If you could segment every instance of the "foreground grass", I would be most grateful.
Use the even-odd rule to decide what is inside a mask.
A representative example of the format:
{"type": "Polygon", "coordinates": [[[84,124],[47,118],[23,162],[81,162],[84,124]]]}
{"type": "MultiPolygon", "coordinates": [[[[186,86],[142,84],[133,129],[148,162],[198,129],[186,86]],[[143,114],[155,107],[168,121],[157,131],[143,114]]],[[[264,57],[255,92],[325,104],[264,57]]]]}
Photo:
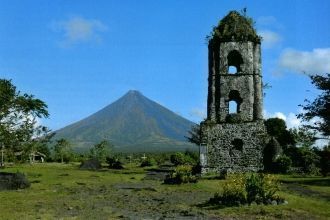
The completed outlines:
{"type": "Polygon", "coordinates": [[[297,178],[290,176],[279,176],[283,183],[282,189],[279,194],[287,200],[290,204],[274,206],[255,205],[227,208],[221,208],[207,205],[206,202],[213,194],[221,189],[224,180],[208,179],[202,179],[196,184],[189,184],[176,186],[166,185],[154,180],[144,180],[146,173],[144,169],[138,168],[133,164],[121,171],[114,170],[88,171],[79,170],[77,164],[37,164],[33,165],[24,165],[7,168],[3,171],[10,172],[24,172],[32,183],[29,189],[13,191],[0,191],[0,219],[117,219],[121,218],[128,219],[157,219],[161,218],[200,219],[229,219],[233,218],[246,219],[330,219],[330,178],[297,178]]]}

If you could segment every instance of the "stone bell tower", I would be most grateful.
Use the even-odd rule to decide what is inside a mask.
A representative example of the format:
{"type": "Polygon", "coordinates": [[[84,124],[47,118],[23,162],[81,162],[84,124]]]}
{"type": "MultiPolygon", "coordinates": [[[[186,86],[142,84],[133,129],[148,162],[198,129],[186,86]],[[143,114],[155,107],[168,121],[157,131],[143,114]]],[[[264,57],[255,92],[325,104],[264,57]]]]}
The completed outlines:
{"type": "Polygon", "coordinates": [[[235,11],[231,11],[228,15],[223,18],[215,28],[209,40],[208,48],[209,70],[208,82],[207,119],[201,125],[202,143],[200,147],[200,153],[202,173],[213,172],[254,172],[262,169],[262,155],[266,134],[265,127],[263,121],[263,99],[262,86],[260,38],[253,27],[251,19],[235,11]]]}

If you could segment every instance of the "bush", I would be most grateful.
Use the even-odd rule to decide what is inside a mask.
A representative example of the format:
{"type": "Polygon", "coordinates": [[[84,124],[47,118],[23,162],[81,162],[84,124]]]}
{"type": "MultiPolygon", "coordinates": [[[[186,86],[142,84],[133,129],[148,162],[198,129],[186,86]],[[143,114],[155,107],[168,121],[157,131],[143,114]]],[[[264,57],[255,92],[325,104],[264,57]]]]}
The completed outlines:
{"type": "Polygon", "coordinates": [[[279,189],[278,180],[274,178],[274,177],[270,175],[258,174],[252,174],[246,178],[245,183],[245,188],[247,195],[247,201],[250,205],[253,202],[257,202],[255,203],[260,204],[262,203],[266,204],[275,199],[276,199],[275,194],[279,189]]]}
{"type": "Polygon", "coordinates": [[[102,168],[101,162],[99,160],[95,159],[88,159],[90,160],[83,161],[80,166],[80,169],[97,170],[102,168]]]}
{"type": "Polygon", "coordinates": [[[197,177],[192,174],[192,166],[188,165],[180,165],[176,167],[175,171],[166,176],[165,180],[164,181],[165,184],[174,184],[191,183],[196,183],[197,181],[197,177]]]}
{"type": "Polygon", "coordinates": [[[122,169],[124,168],[122,164],[118,158],[112,157],[107,157],[106,160],[107,164],[108,164],[110,169],[122,169]]]}
{"type": "Polygon", "coordinates": [[[194,175],[201,174],[201,170],[202,168],[199,162],[197,164],[192,167],[192,174],[194,175]]]}
{"type": "Polygon", "coordinates": [[[147,158],[141,162],[140,167],[143,167],[154,166],[156,163],[155,159],[151,158],[147,158]]]}
{"type": "Polygon", "coordinates": [[[300,164],[304,173],[311,174],[319,174],[319,168],[317,168],[316,164],[319,163],[320,159],[320,158],[312,149],[305,147],[301,147],[300,149],[299,147],[300,159],[301,159],[300,164]]]}
{"type": "Polygon", "coordinates": [[[258,174],[252,174],[247,176],[241,175],[233,175],[229,177],[223,188],[222,192],[214,194],[214,197],[209,200],[209,203],[227,206],[234,206],[246,204],[250,204],[254,202],[258,204],[272,204],[273,200],[277,203],[282,203],[285,201],[276,195],[276,193],[279,189],[278,182],[274,177],[270,175],[258,174]]]}
{"type": "Polygon", "coordinates": [[[184,154],[180,152],[176,152],[178,153],[173,154],[170,156],[170,160],[175,166],[182,165],[193,165],[197,162],[188,154],[184,154]]]}
{"type": "Polygon", "coordinates": [[[273,165],[273,171],[276,173],[288,173],[292,165],[292,161],[288,156],[284,155],[280,156],[279,156],[275,161],[273,165]]]}
{"type": "Polygon", "coordinates": [[[209,203],[213,204],[217,204],[227,206],[236,206],[247,203],[246,202],[246,201],[245,180],[243,175],[238,175],[234,176],[230,176],[226,183],[224,185],[223,189],[221,193],[215,193],[214,197],[210,199],[209,203]]]}

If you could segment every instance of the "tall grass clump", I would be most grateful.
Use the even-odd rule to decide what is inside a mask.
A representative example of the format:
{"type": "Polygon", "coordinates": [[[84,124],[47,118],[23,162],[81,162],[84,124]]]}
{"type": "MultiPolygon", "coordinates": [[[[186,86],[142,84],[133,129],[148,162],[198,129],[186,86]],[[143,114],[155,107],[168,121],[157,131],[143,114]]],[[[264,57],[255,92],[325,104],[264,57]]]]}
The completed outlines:
{"type": "Polygon", "coordinates": [[[284,202],[284,199],[280,198],[276,193],[279,189],[279,182],[273,175],[257,174],[250,174],[246,175],[240,174],[230,175],[226,178],[226,182],[223,187],[221,191],[215,194],[214,197],[209,200],[209,203],[212,204],[226,206],[236,206],[255,203],[258,204],[280,204],[284,202]]]}
{"type": "Polygon", "coordinates": [[[174,172],[171,173],[167,175],[164,181],[165,184],[174,184],[191,183],[196,183],[197,181],[197,177],[193,175],[192,170],[192,166],[190,165],[180,165],[175,168],[174,172]]]}

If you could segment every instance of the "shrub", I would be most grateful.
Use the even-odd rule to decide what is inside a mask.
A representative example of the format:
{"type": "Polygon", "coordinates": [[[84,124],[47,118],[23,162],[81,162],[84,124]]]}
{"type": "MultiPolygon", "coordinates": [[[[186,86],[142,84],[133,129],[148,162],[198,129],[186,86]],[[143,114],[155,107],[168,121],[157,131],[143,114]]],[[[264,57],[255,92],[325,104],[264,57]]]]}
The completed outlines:
{"type": "Polygon", "coordinates": [[[114,157],[107,157],[106,160],[107,164],[108,164],[110,169],[122,169],[124,168],[122,164],[118,158],[114,157]]]}
{"type": "Polygon", "coordinates": [[[229,176],[225,184],[224,185],[222,192],[218,193],[215,193],[214,197],[210,199],[209,203],[213,204],[217,204],[227,206],[236,206],[247,203],[246,202],[246,201],[245,180],[243,175],[237,175],[233,176],[229,176]]]}
{"type": "Polygon", "coordinates": [[[192,161],[193,161],[194,164],[197,164],[199,161],[199,153],[196,151],[194,151],[187,149],[184,154],[186,157],[190,157],[192,159],[188,159],[192,161]]]}
{"type": "Polygon", "coordinates": [[[154,166],[156,163],[155,159],[151,158],[147,158],[141,162],[140,167],[143,167],[154,166]]]}
{"type": "Polygon", "coordinates": [[[311,149],[306,147],[297,148],[299,149],[300,156],[301,158],[300,164],[304,173],[313,174],[318,174],[319,172],[319,170],[316,165],[320,160],[320,157],[311,149]]]}
{"type": "Polygon", "coordinates": [[[188,154],[184,154],[180,152],[178,152],[176,153],[171,155],[170,158],[171,161],[174,165],[178,166],[179,165],[193,165],[197,162],[188,154]]]}
{"type": "Polygon", "coordinates": [[[273,165],[273,171],[276,173],[287,173],[290,169],[292,165],[292,161],[288,156],[284,155],[280,156],[279,156],[275,161],[273,165]]]}
{"type": "Polygon", "coordinates": [[[201,174],[201,168],[202,168],[199,162],[197,164],[192,167],[192,174],[194,175],[201,174]]]}
{"type": "Polygon", "coordinates": [[[88,159],[90,160],[86,160],[81,163],[80,168],[81,169],[96,170],[101,169],[102,167],[101,162],[99,160],[95,159],[88,159]]]}
{"type": "Polygon", "coordinates": [[[191,183],[196,183],[197,181],[197,177],[192,174],[192,166],[188,165],[180,165],[176,167],[175,171],[166,176],[165,180],[164,181],[165,184],[174,184],[191,183]]]}
{"type": "Polygon", "coordinates": [[[276,195],[276,193],[279,189],[278,185],[278,181],[271,175],[258,174],[252,174],[247,176],[241,175],[230,175],[227,180],[223,188],[222,192],[214,194],[214,197],[209,200],[209,203],[227,206],[235,206],[245,204],[250,204],[254,202],[258,204],[271,204],[275,200],[277,204],[285,201],[276,195]]]}
{"type": "Polygon", "coordinates": [[[245,183],[245,188],[247,195],[247,201],[249,204],[253,202],[255,202],[258,204],[262,203],[267,204],[269,200],[270,201],[275,199],[275,193],[279,190],[278,181],[272,175],[256,174],[252,174],[246,178],[245,183]]]}

